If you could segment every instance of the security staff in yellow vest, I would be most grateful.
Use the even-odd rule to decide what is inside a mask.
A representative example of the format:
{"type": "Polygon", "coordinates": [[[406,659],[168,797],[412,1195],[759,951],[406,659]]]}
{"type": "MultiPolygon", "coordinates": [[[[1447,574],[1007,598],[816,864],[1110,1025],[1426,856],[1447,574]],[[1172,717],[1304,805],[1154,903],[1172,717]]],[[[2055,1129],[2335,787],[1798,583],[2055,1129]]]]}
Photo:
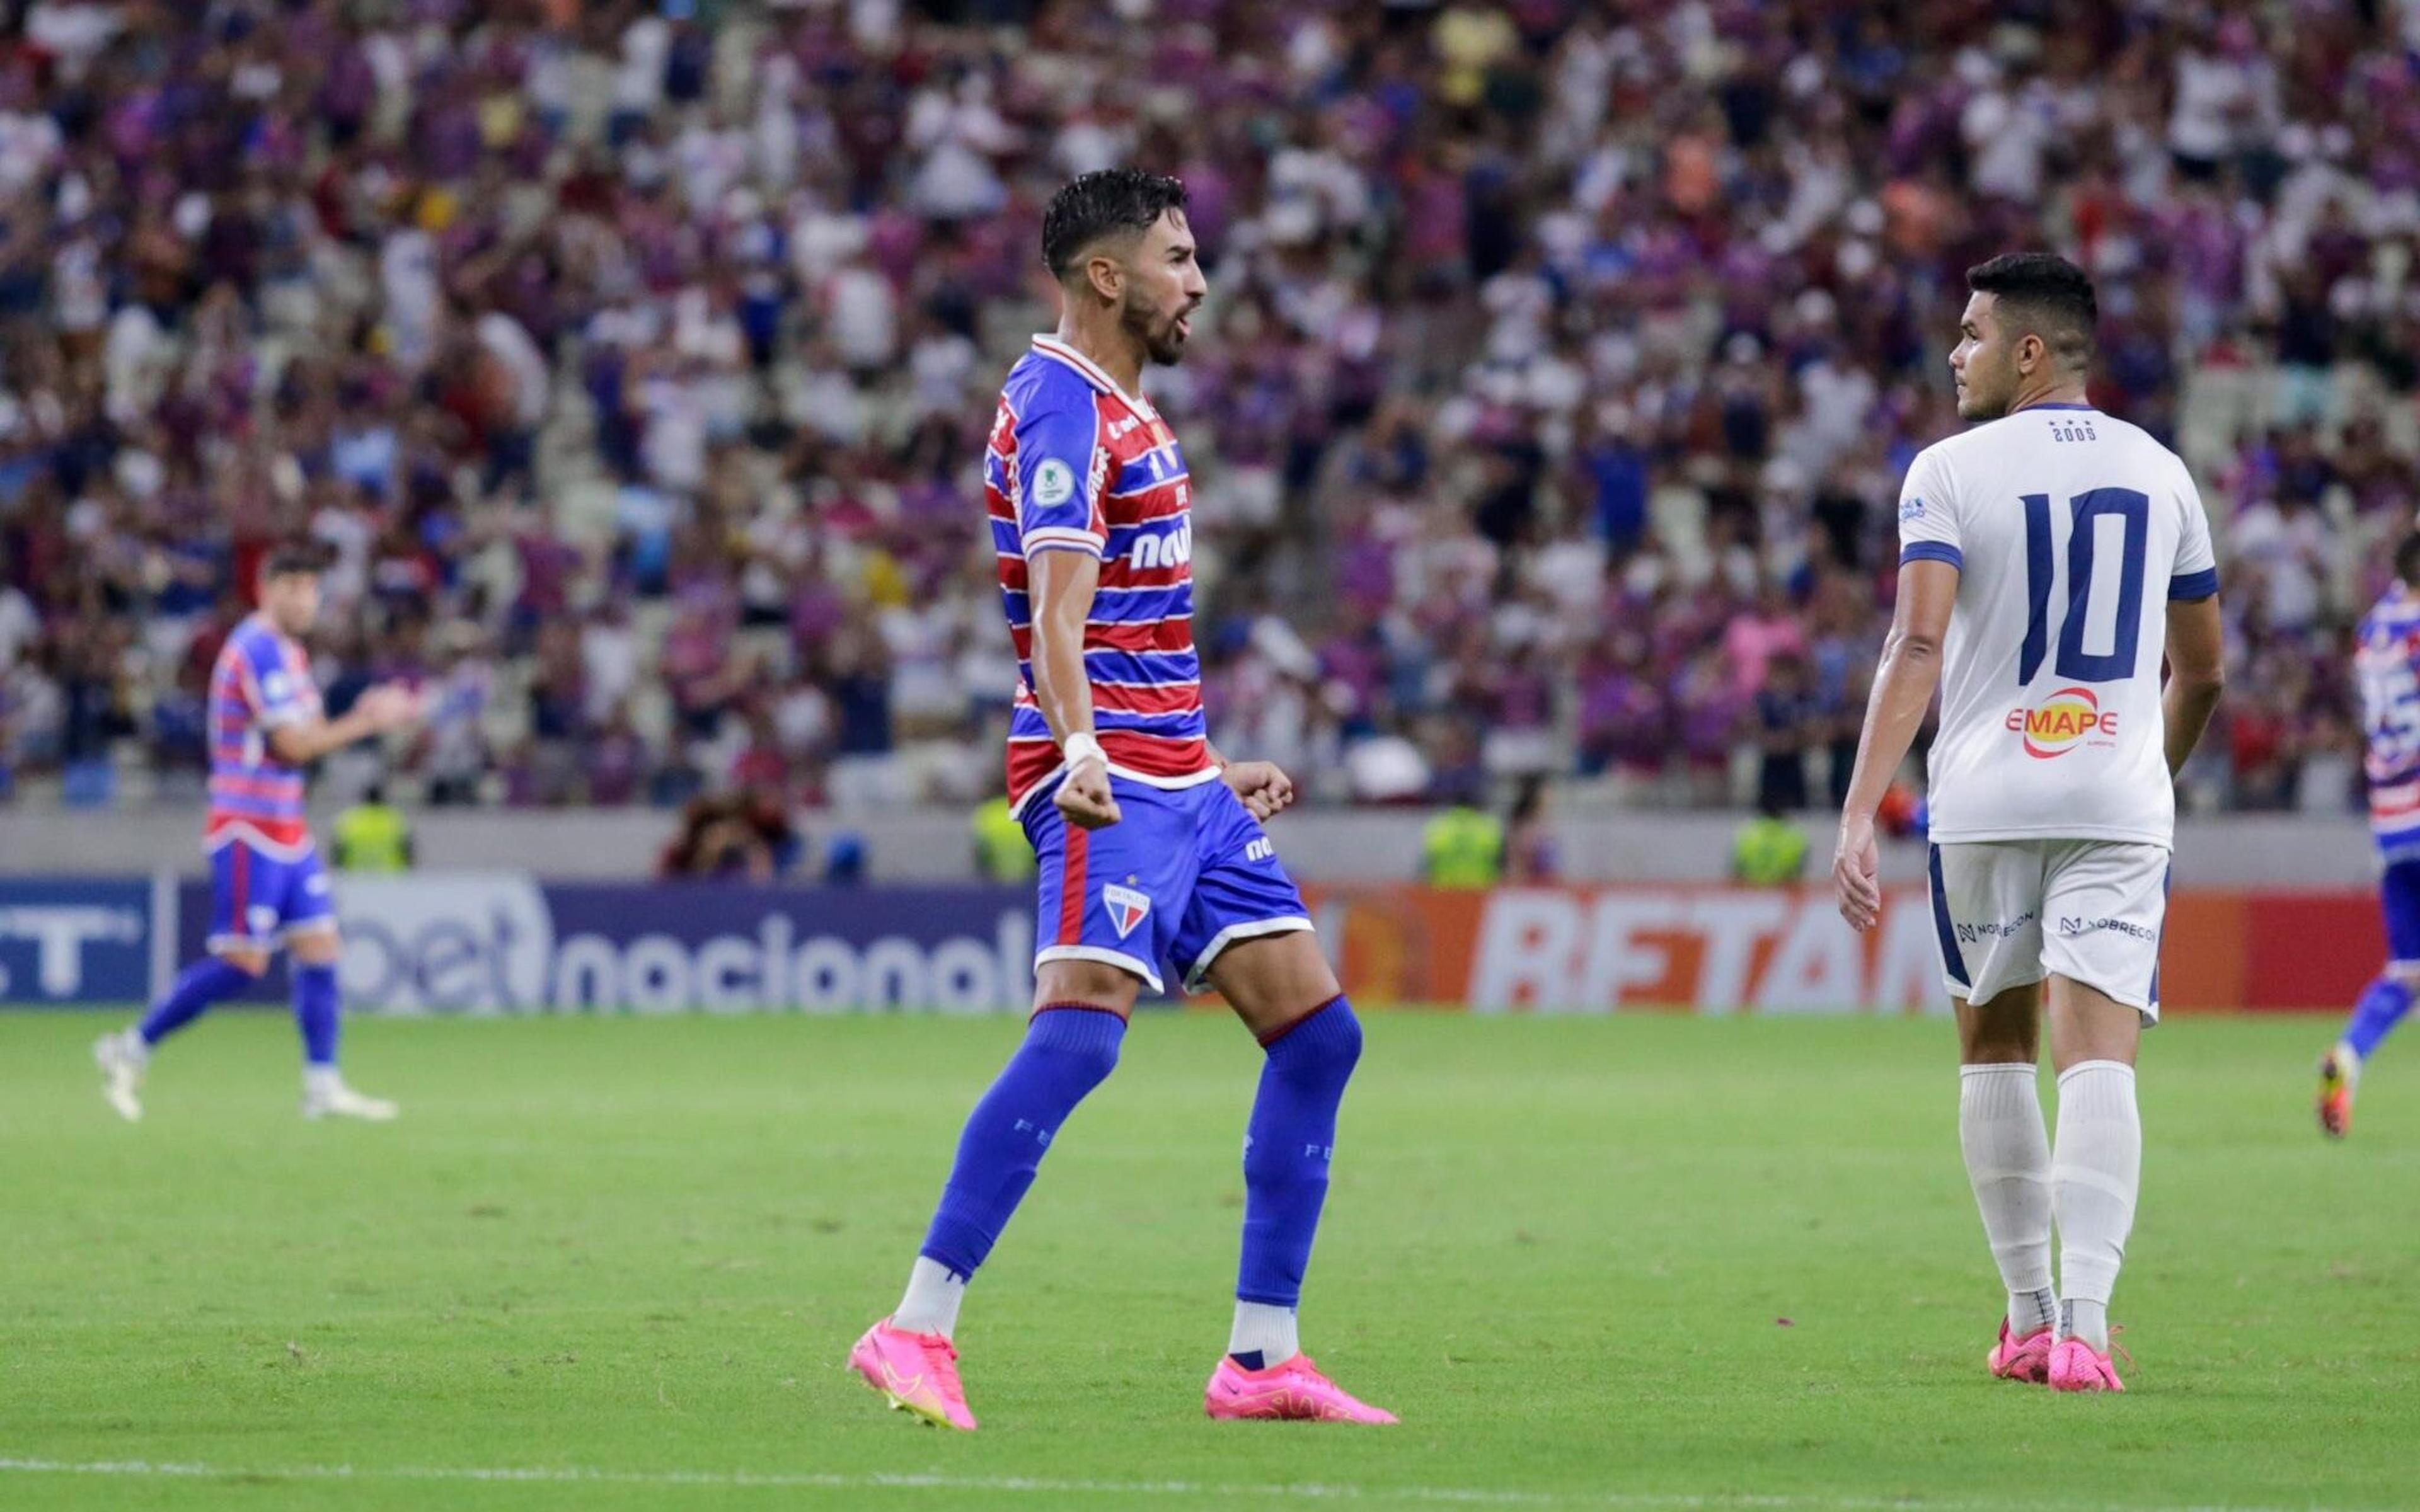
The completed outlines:
{"type": "Polygon", "coordinates": [[[1433,887],[1456,889],[1483,889],[1496,886],[1502,877],[1505,850],[1505,830],[1501,820],[1464,800],[1429,819],[1423,832],[1422,877],[1433,887]]]}
{"type": "Polygon", "coordinates": [[[373,784],[359,802],[337,814],[333,828],[333,857],[337,870],[360,872],[402,872],[414,865],[414,846],[408,821],[399,810],[387,803],[382,787],[373,784]]]}
{"type": "Polygon", "coordinates": [[[1808,853],[1808,839],[1804,829],[1776,808],[1767,805],[1743,825],[1735,837],[1731,861],[1732,875],[1735,881],[1751,886],[1778,887],[1802,879],[1808,853]]]}
{"type": "Polygon", "coordinates": [[[1012,813],[1005,795],[995,796],[976,809],[971,820],[976,865],[980,874],[987,879],[1001,882],[1030,881],[1036,873],[1036,856],[1019,822],[1012,813]]]}

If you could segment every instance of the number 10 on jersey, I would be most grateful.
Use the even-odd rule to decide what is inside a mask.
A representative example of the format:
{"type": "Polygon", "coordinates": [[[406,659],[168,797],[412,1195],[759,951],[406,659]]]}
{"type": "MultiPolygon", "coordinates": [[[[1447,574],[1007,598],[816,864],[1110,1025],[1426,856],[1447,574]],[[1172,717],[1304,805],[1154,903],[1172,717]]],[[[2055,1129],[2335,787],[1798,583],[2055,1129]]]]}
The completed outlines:
{"type": "MultiPolygon", "coordinates": [[[[2127,488],[2101,487],[2071,497],[2071,528],[2067,550],[2067,601],[2057,634],[2055,670],[2058,678],[2084,684],[2123,681],[2135,675],[2145,580],[2149,501],[2146,494],[2127,488]],[[2117,539],[2114,551],[2101,549],[2104,520],[2117,539]],[[2087,644],[2106,644],[2104,651],[2087,650],[2087,644]],[[2103,615],[2093,614],[2096,603],[2103,608],[2103,615]]],[[[2021,652],[2019,683],[2030,684],[2050,650],[2050,603],[2055,577],[2052,500],[2047,494],[2024,495],[2028,622],[2021,652]]]]}

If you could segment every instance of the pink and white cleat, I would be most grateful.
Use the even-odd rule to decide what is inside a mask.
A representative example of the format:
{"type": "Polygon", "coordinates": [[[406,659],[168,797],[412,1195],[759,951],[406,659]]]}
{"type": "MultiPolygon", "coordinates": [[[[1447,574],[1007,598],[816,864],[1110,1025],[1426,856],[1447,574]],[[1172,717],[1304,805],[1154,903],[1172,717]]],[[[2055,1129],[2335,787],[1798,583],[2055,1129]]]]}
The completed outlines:
{"type": "Polygon", "coordinates": [[[908,1412],[934,1426],[972,1431],[978,1425],[968,1406],[955,1365],[956,1351],[948,1338],[940,1334],[916,1334],[894,1327],[887,1318],[869,1328],[851,1350],[847,1364],[897,1410],[908,1412]]]}
{"type": "Polygon", "coordinates": [[[2004,1318],[2000,1327],[1998,1342],[1987,1356],[1987,1365],[1992,1375],[1998,1379],[2039,1384],[2047,1382],[2050,1359],[2054,1345],[2053,1330],[2042,1328],[2022,1338],[2012,1338],[2009,1321],[2004,1318]]]}
{"type": "Polygon", "coordinates": [[[2124,1387],[2116,1371],[2110,1354],[2094,1349],[2081,1338],[2071,1336],[2058,1339],[2048,1354],[2047,1383],[2054,1391],[2123,1393],[2124,1387]]]}
{"type": "Polygon", "coordinates": [[[1399,1421],[1392,1413],[1358,1401],[1323,1375],[1309,1356],[1298,1353],[1284,1361],[1255,1370],[1245,1369],[1231,1356],[1223,1356],[1205,1388],[1204,1410],[1215,1420],[1279,1420],[1333,1422],[1391,1426],[1399,1421]]]}

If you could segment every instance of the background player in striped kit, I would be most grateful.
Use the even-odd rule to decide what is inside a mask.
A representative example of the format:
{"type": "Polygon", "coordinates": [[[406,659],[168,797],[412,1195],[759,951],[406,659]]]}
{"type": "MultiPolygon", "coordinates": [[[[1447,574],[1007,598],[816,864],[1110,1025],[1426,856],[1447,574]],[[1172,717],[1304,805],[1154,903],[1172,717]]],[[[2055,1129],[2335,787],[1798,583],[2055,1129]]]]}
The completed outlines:
{"type": "Polygon", "coordinates": [[[2371,821],[2382,865],[2381,897],[2390,958],[2358,1000],[2340,1040],[2322,1056],[2317,1114],[2323,1133],[2340,1138],[2349,1132],[2358,1078],[2364,1062],[2409,1011],[2420,983],[2420,533],[2401,541],[2395,556],[2397,582],[2363,620],[2358,629],[2355,666],[2363,706],[2371,821]]]}
{"type": "Polygon", "coordinates": [[[325,552],[314,544],[272,551],[261,570],[258,609],[231,631],[211,673],[208,718],[211,769],[205,844],[212,874],[212,917],[205,958],[190,965],[137,1025],[96,1042],[105,1098],[128,1120],[141,1118],[140,1087],[156,1044],[264,973],[281,943],[292,950],[293,1008],[304,1050],[302,1112],[311,1118],[336,1116],[385,1120],[396,1116],[395,1103],[355,1092],[338,1073],[337,924],[325,873],[306,819],[304,766],[318,757],[420,717],[419,696],[398,686],[367,689],[343,717],[327,720],[301,639],[317,617],[325,552]]]}
{"type": "Polygon", "coordinates": [[[1172,960],[1188,988],[1216,988],[1264,1046],[1265,1061],[1246,1136],[1244,1238],[1230,1344],[1204,1390],[1209,1416],[1392,1423],[1338,1388],[1299,1351],[1295,1310],[1327,1185],[1339,1103],[1361,1048],[1359,1024],[1316,945],[1304,903],[1260,825],[1293,799],[1291,781],[1269,763],[1226,762],[1208,744],[1192,632],[1190,483],[1175,436],[1139,389],[1144,363],[1179,361],[1205,290],[1177,180],[1127,169],[1085,174],[1057,193],[1044,220],[1044,258],[1063,288],[1063,321],[1011,370],[987,447],[985,494],[1003,600],[1022,673],[1008,747],[1009,798],[1040,858],[1035,1011],[1023,1044],[967,1120],[950,1176],[897,1310],[857,1341],[849,1364],[893,1404],[937,1424],[972,1429],[951,1341],[963,1291],[1034,1179],[1043,1154],[1077,1103],[1109,1073],[1141,988],[1162,989],[1161,960],[1172,960]]]}

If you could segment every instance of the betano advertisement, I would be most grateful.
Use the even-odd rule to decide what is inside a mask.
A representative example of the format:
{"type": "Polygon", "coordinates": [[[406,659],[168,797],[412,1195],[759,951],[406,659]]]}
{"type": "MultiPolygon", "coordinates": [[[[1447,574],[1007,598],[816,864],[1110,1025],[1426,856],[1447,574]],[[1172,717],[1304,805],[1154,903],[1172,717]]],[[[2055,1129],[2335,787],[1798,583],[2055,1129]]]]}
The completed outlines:
{"type": "MultiPolygon", "coordinates": [[[[561,1012],[798,1011],[1019,1012],[1030,1003],[1033,903],[1024,890],[975,887],[853,889],[550,884],[507,872],[340,878],[336,894],[347,942],[339,977],[352,1011],[405,1015],[561,1012]]],[[[1862,937],[1847,930],[1822,891],[1606,887],[1445,892],[1410,887],[1312,891],[1323,940],[1358,1002],[1459,1006],[1482,1013],[1666,1011],[1774,1013],[1920,1012],[1945,1010],[1931,911],[1920,888],[1891,894],[1881,928],[1862,937]]],[[[2186,893],[2171,902],[2163,985],[2173,1011],[2336,1009],[2350,1002],[2378,964],[2384,944],[2373,900],[2359,893],[2186,893]]],[[[0,1002],[40,1005],[124,1004],[157,992],[166,974],[198,950],[209,909],[201,884],[132,879],[0,879],[0,1002]]],[[[259,995],[283,996],[282,975],[271,975],[259,995]]]]}
{"type": "MultiPolygon", "coordinates": [[[[1921,887],[1889,893],[1881,927],[1860,937],[1839,919],[1828,890],[1616,887],[1448,892],[1408,887],[1319,894],[1316,914],[1347,987],[1359,1001],[1456,1004],[1480,1012],[1592,1012],[1674,1009],[1711,1012],[1947,1011],[1931,910],[1921,887]]],[[[2381,963],[2385,942],[2375,899],[2361,893],[2179,892],[2172,897],[2162,951],[2164,1007],[2179,1011],[2340,1010],[2350,1004],[2381,963]]]]}

